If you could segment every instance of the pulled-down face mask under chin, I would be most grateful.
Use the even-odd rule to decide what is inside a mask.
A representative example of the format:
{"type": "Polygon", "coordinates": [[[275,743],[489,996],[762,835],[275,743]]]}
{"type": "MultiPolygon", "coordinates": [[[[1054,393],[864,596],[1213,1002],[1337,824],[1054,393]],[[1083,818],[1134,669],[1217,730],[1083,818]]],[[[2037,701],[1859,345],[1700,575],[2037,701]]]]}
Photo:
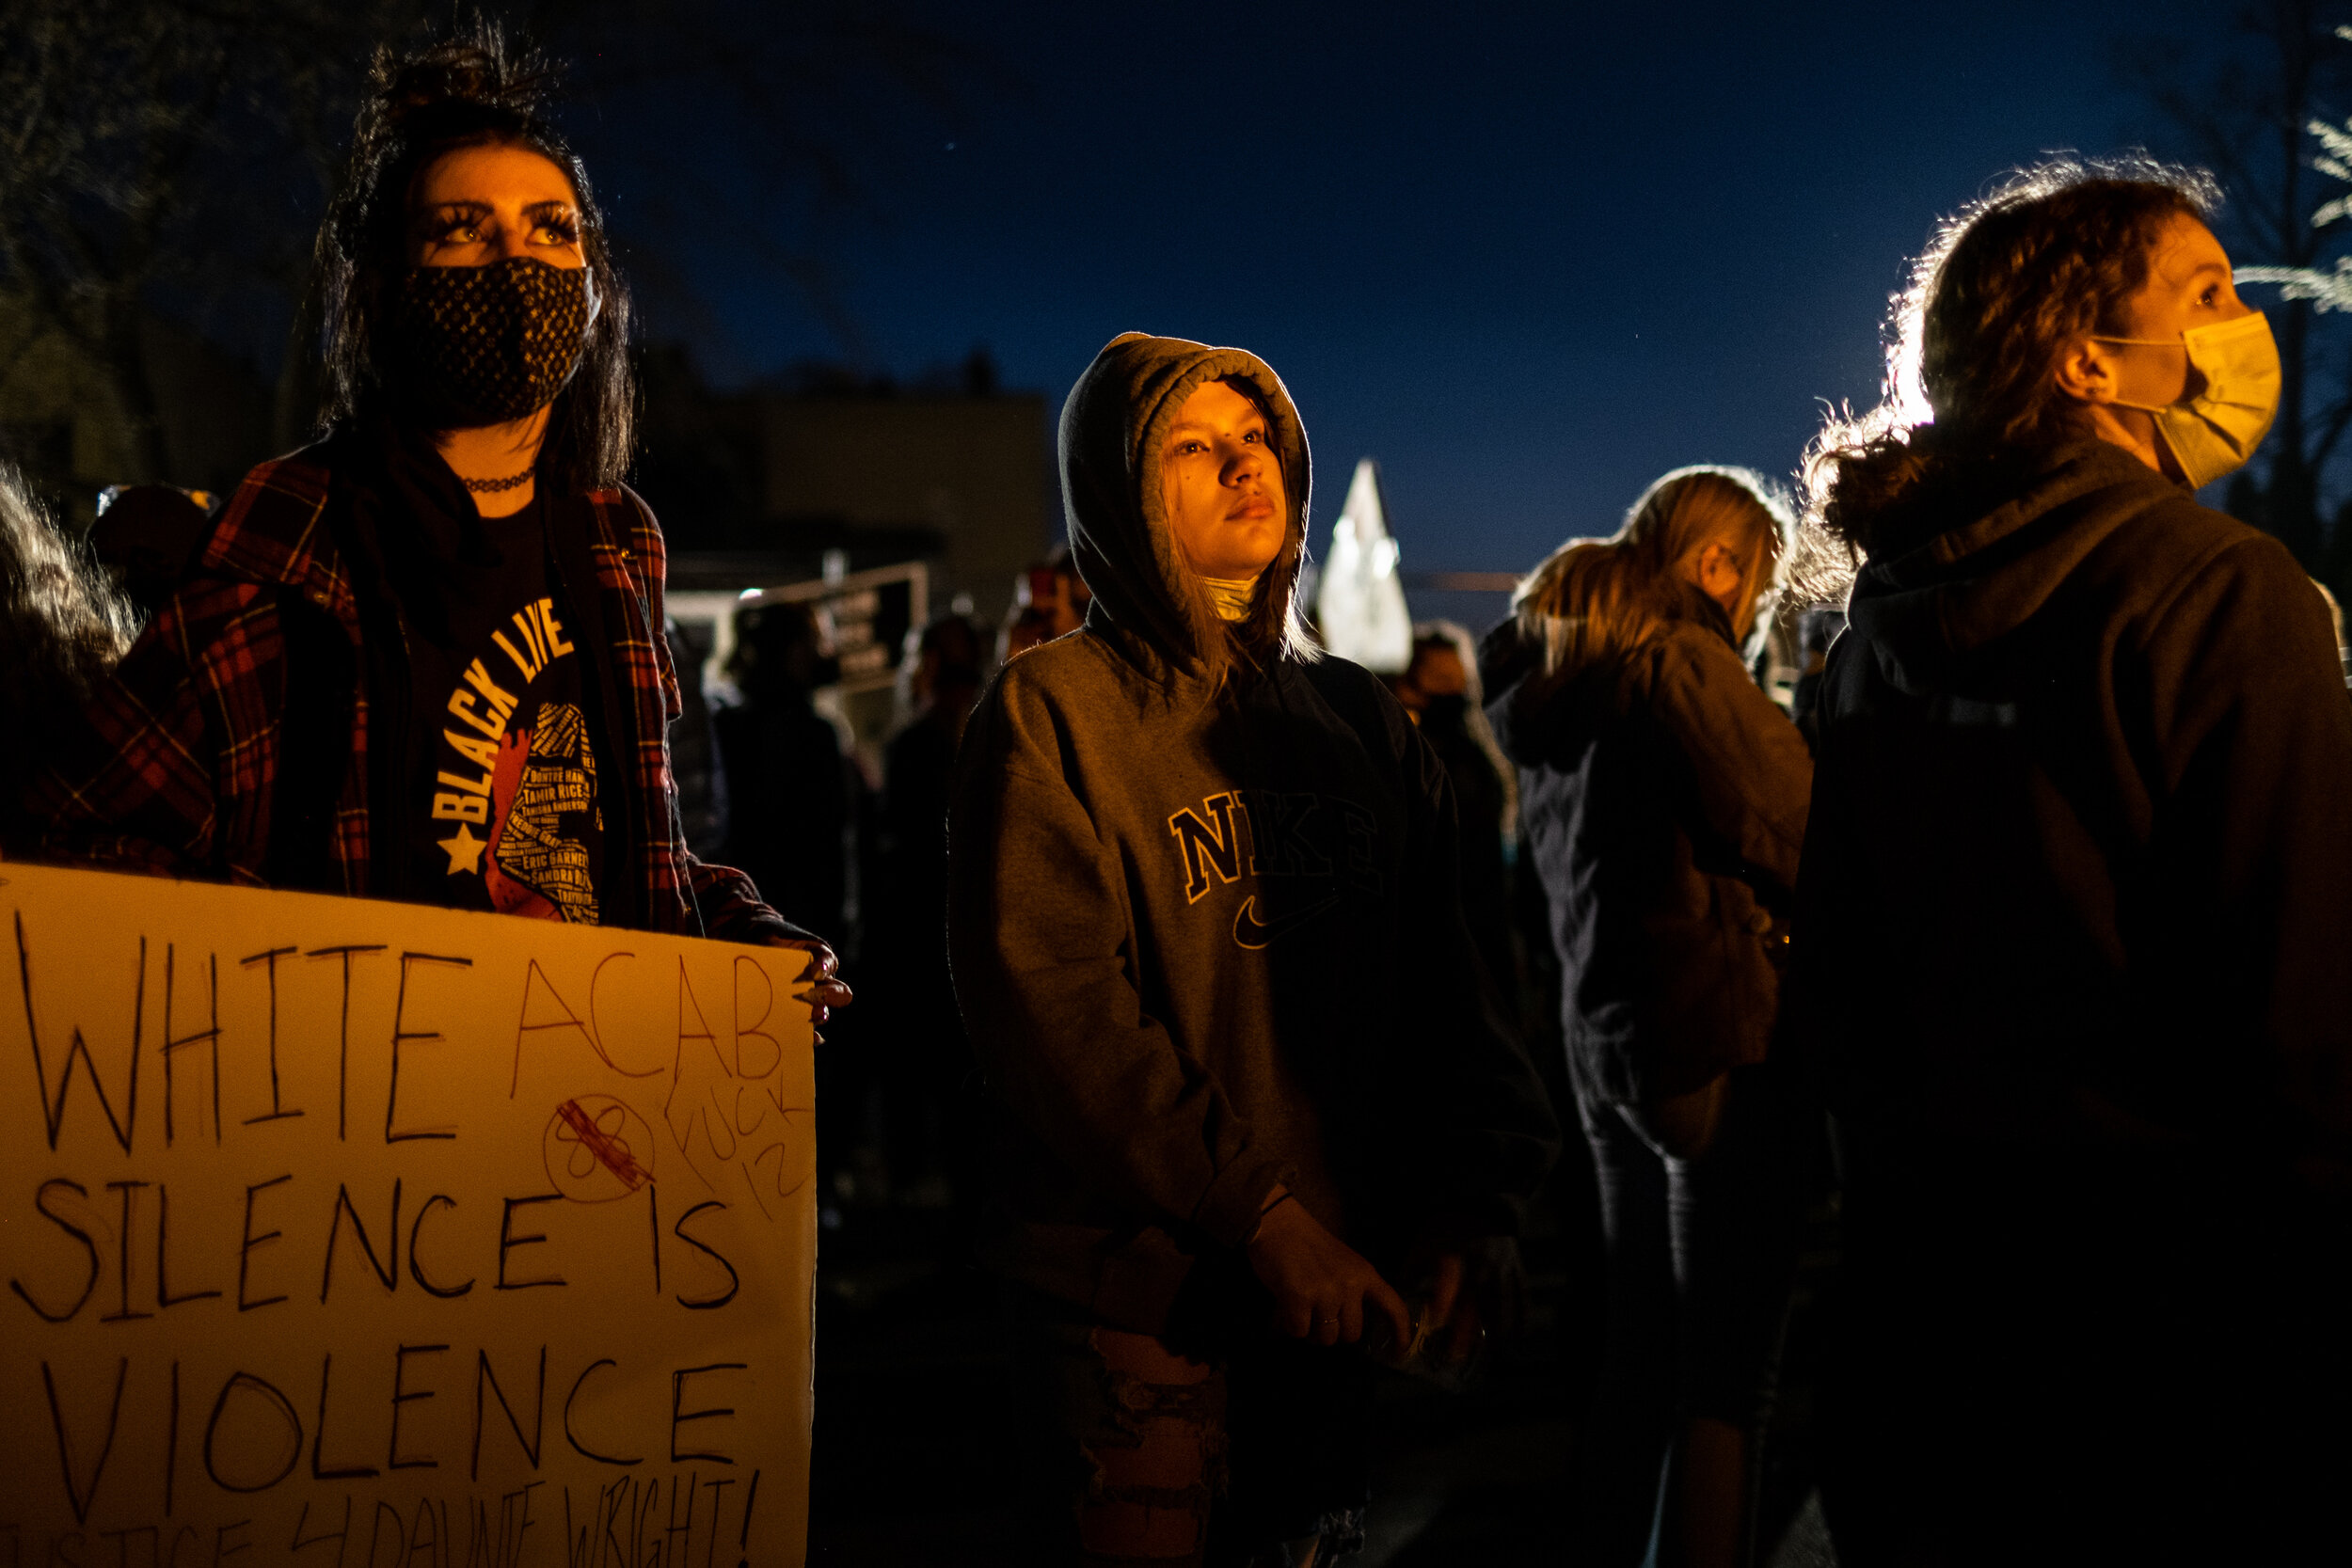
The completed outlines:
{"type": "Polygon", "coordinates": [[[1198,578],[1206,592],[1212,607],[1221,621],[1232,623],[1247,620],[1251,610],[1258,577],[1228,579],[1202,576],[1198,578]]]}
{"type": "Polygon", "coordinates": [[[2094,341],[2141,347],[2182,347],[2201,388],[2170,403],[2157,404],[2117,397],[2115,405],[2150,413],[2192,488],[2200,488],[2243,467],[2250,458],[2275,420],[2280,396],[2281,370],[2276,343],[2265,315],[2257,312],[2232,321],[2188,329],[2176,341],[2094,336],[2094,341]]]}
{"type": "Polygon", "coordinates": [[[397,352],[414,390],[422,400],[434,420],[460,428],[520,420],[552,401],[575,372],[599,304],[587,268],[559,268],[533,257],[513,257],[478,267],[421,267],[411,270],[399,285],[391,314],[397,352]]]}

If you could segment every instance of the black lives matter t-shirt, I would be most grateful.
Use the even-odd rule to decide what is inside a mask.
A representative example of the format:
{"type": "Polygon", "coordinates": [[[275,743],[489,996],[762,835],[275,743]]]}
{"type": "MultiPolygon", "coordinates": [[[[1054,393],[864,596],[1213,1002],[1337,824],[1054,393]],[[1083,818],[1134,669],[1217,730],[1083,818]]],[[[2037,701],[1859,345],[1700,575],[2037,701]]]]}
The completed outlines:
{"type": "Polygon", "coordinates": [[[588,924],[597,924],[605,834],[597,759],[588,721],[590,678],[548,575],[540,510],[535,506],[513,516],[483,521],[439,585],[444,622],[412,642],[412,803],[422,830],[412,832],[411,890],[435,903],[588,924]]]}

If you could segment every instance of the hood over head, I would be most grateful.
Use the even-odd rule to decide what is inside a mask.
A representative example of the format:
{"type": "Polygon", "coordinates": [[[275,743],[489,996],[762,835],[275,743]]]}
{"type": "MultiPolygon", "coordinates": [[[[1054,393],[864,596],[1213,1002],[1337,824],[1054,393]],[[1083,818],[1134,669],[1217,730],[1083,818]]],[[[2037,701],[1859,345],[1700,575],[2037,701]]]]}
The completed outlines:
{"type": "Polygon", "coordinates": [[[1962,678],[1974,656],[2031,619],[2091,551],[2158,501],[2184,498],[2187,493],[2118,447],[2094,439],[2061,446],[2029,471],[2022,486],[2007,484],[2005,497],[1974,497],[1958,488],[1931,487],[1913,503],[1920,510],[1881,537],[1913,542],[1904,549],[1881,551],[1857,575],[1848,607],[1851,626],[1868,641],[1884,676],[1900,689],[1916,692],[1946,688],[1962,678]]]}
{"type": "Polygon", "coordinates": [[[1107,343],[1073,388],[1059,421],[1058,445],[1066,520],[1073,561],[1093,596],[1088,620],[1101,619],[1177,671],[1217,682],[1238,657],[1311,659],[1320,656],[1295,610],[1311,486],[1311,461],[1303,424],[1282,381],[1263,360],[1246,351],[1128,332],[1107,343]],[[1214,379],[1239,383],[1265,410],[1290,510],[1284,546],[1260,579],[1251,613],[1229,631],[1188,569],[1166,516],[1161,491],[1161,451],[1167,433],[1192,392],[1214,379]]]}

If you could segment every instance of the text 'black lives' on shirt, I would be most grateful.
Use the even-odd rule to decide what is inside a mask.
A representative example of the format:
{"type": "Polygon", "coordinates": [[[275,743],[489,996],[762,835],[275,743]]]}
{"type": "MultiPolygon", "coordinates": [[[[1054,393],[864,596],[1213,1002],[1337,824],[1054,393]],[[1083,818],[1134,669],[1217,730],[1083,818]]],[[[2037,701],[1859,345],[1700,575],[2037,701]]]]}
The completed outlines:
{"type": "Polygon", "coordinates": [[[604,865],[605,823],[599,800],[599,767],[590,732],[588,678],[548,571],[541,510],[532,506],[512,516],[485,520],[459,550],[458,569],[442,581],[446,638],[420,637],[412,646],[414,731],[409,754],[415,778],[410,797],[426,831],[415,833],[411,885],[437,904],[588,924],[599,923],[597,883],[604,865]]]}

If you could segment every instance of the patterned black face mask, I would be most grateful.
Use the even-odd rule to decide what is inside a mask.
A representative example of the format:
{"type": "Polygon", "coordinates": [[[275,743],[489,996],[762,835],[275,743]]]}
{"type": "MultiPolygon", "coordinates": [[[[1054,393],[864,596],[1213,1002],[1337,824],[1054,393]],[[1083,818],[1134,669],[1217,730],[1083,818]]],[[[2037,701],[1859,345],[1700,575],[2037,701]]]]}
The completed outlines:
{"type": "Polygon", "coordinates": [[[434,416],[458,428],[520,420],[549,403],[569,380],[582,355],[585,334],[597,310],[592,282],[586,268],[561,269],[533,257],[513,257],[480,267],[419,267],[408,273],[395,298],[391,323],[410,383],[434,416]]]}

